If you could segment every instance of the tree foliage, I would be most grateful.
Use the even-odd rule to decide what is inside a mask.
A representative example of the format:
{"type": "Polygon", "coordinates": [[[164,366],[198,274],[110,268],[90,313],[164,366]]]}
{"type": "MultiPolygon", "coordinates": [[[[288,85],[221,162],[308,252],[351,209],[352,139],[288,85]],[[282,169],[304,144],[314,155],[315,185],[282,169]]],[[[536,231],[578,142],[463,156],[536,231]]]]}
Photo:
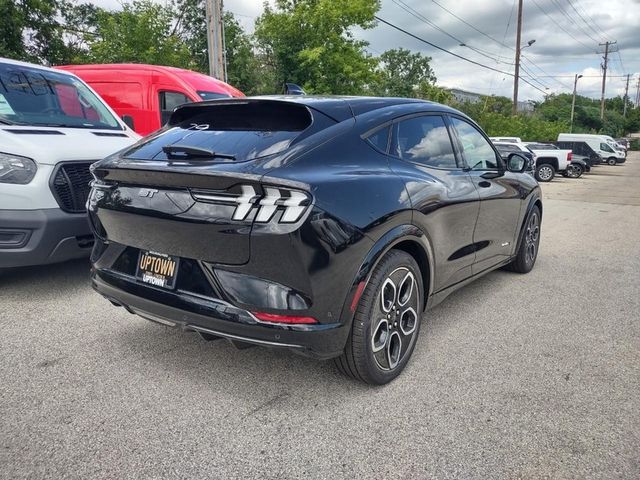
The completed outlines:
{"type": "Polygon", "coordinates": [[[264,53],[274,71],[275,89],[281,88],[284,82],[298,83],[311,93],[329,94],[333,93],[358,94],[374,81],[377,60],[364,51],[367,42],[355,40],[352,33],[353,27],[370,28],[374,25],[374,15],[380,6],[378,0],[277,0],[274,7],[266,3],[264,13],[257,19],[255,34],[258,46],[264,53]]]}
{"type": "Polygon", "coordinates": [[[435,84],[436,78],[430,64],[431,58],[424,56],[420,53],[412,53],[408,50],[402,48],[387,50],[380,55],[380,65],[377,71],[377,77],[372,87],[373,93],[383,96],[406,97],[416,97],[425,92],[429,85],[435,84]]]}
{"type": "Polygon", "coordinates": [[[97,23],[93,40],[89,38],[89,60],[96,63],[122,63],[126,62],[170,65],[185,68],[195,68],[195,63],[186,44],[176,33],[173,23],[174,12],[163,5],[156,3],[151,0],[135,0],[131,3],[123,3],[122,10],[116,11],[100,10],[97,15],[97,23]]]}

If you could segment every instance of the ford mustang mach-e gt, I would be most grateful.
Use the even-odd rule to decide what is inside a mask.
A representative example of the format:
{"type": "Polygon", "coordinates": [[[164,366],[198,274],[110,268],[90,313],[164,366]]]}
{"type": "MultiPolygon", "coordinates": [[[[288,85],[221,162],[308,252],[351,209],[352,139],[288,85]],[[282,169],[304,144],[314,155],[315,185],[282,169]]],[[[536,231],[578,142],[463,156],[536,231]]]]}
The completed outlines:
{"type": "Polygon", "coordinates": [[[423,313],[459,287],[501,266],[524,274],[533,268],[538,253],[542,212],[540,189],[534,178],[524,172],[528,161],[516,153],[503,160],[483,131],[468,116],[445,106],[415,99],[290,96],[216,100],[177,107],[166,127],[126,149],[93,165],[94,185],[88,201],[89,218],[97,239],[92,255],[92,286],[114,304],[153,321],[201,333],[205,339],[226,338],[238,345],[252,344],[285,348],[320,359],[333,359],[343,373],[371,384],[383,384],[395,378],[406,365],[415,346],[423,313]]]}

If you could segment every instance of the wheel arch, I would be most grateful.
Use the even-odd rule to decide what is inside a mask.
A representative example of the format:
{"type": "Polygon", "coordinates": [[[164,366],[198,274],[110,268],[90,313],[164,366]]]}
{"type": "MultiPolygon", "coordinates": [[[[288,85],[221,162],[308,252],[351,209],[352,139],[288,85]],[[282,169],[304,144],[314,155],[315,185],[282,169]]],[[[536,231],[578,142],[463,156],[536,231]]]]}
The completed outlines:
{"type": "Polygon", "coordinates": [[[542,223],[543,213],[543,206],[542,201],[540,196],[535,195],[530,198],[525,213],[521,222],[521,225],[515,250],[515,252],[518,252],[520,248],[522,240],[523,240],[526,223],[529,216],[534,207],[538,207],[540,212],[540,223],[542,223]]]}
{"type": "Polygon", "coordinates": [[[544,164],[548,164],[552,166],[556,171],[558,171],[559,165],[558,159],[554,157],[539,157],[536,162],[537,166],[544,164]]]}
{"type": "Polygon", "coordinates": [[[361,296],[369,281],[374,269],[387,252],[393,249],[399,249],[409,254],[415,259],[419,266],[425,295],[423,309],[425,308],[432,291],[434,270],[432,245],[429,236],[415,225],[406,224],[397,226],[378,239],[371,248],[361,263],[360,267],[352,282],[351,287],[346,297],[342,310],[342,318],[344,323],[351,323],[361,296]]]}

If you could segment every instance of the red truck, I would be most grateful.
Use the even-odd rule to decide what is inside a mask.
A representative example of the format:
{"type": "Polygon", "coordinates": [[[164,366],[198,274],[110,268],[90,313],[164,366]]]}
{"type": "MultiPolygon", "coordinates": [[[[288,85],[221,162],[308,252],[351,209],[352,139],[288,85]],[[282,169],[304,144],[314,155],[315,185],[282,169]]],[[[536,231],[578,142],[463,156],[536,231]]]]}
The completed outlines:
{"type": "Polygon", "coordinates": [[[158,129],[165,124],[174,108],[181,104],[226,97],[244,97],[243,93],[226,83],[203,74],[188,70],[164,66],[137,64],[101,64],[97,65],[72,65],[55,67],[75,74],[92,87],[123,120],[140,135],[146,135],[158,129]]]}

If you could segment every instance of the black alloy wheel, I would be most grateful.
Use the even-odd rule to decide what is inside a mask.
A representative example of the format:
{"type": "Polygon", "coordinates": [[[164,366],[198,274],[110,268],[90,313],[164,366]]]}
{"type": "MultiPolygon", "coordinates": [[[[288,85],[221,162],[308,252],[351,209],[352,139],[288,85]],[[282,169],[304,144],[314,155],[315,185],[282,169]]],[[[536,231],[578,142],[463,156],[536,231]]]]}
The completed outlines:
{"type": "Polygon", "coordinates": [[[566,172],[566,176],[569,178],[579,178],[583,173],[583,167],[580,165],[572,165],[574,164],[567,166],[566,172]]]}
{"type": "Polygon", "coordinates": [[[533,269],[538,255],[541,230],[541,213],[539,207],[535,206],[529,214],[525,223],[519,248],[513,261],[507,267],[509,270],[520,273],[527,273],[533,269]]]}
{"type": "Polygon", "coordinates": [[[349,338],[343,355],[334,360],[340,372],[369,384],[385,384],[397,377],[407,363],[412,353],[419,333],[424,294],[421,273],[416,261],[408,253],[398,250],[391,250],[383,258],[374,271],[363,293],[357,308],[349,338]]]}

